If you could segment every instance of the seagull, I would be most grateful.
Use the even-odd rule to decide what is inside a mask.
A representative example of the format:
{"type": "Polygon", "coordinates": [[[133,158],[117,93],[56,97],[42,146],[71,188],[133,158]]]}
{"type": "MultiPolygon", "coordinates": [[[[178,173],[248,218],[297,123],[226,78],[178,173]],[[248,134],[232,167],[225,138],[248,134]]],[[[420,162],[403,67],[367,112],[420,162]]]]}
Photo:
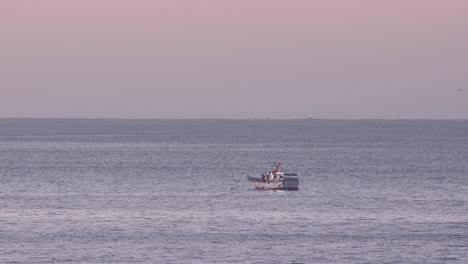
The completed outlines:
{"type": "Polygon", "coordinates": [[[461,92],[461,89],[457,89],[458,92],[461,92]]]}

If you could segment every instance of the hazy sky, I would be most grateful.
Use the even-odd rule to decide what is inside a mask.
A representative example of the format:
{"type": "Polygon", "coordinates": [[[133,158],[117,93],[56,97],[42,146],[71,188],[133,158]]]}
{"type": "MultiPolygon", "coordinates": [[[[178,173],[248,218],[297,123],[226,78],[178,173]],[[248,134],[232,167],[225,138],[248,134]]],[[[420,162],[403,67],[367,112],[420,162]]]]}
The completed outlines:
{"type": "Polygon", "coordinates": [[[310,114],[318,118],[441,118],[468,119],[468,0],[204,0],[0,0],[0,117],[104,117],[127,118],[304,118],[310,114]]]}

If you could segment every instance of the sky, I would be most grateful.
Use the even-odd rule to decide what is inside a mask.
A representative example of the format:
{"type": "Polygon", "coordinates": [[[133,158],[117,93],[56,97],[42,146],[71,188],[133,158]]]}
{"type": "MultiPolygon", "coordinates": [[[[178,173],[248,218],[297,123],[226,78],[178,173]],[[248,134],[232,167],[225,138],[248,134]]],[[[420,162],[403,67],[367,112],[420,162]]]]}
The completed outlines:
{"type": "Polygon", "coordinates": [[[468,119],[468,1],[463,0],[133,0],[0,0],[0,117],[121,118],[214,118],[247,119],[256,118],[291,119],[308,117],[338,119],[468,119]]]}

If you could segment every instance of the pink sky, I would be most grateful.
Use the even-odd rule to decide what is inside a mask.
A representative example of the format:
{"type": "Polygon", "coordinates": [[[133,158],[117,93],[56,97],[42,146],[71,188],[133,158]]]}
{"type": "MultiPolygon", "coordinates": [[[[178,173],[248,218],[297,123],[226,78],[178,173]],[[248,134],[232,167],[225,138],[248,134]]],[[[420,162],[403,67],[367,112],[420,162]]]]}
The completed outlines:
{"type": "Polygon", "coordinates": [[[236,118],[300,118],[309,115],[326,118],[468,118],[468,1],[381,0],[343,1],[323,0],[316,1],[272,0],[169,0],[165,1],[119,0],[4,0],[0,4],[0,69],[6,77],[0,79],[0,117],[80,117],[171,118],[197,117],[236,118]],[[273,108],[261,106],[264,101],[281,101],[282,108],[273,108]]]}

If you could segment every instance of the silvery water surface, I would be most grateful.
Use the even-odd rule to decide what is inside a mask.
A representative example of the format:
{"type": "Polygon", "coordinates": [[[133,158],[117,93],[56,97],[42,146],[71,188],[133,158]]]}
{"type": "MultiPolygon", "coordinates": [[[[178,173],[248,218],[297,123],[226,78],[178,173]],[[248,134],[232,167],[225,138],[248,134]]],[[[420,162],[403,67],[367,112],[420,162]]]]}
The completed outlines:
{"type": "Polygon", "coordinates": [[[0,123],[0,263],[468,263],[468,121],[390,121],[262,120],[131,120],[3,119],[0,123]],[[299,192],[254,191],[250,189],[245,177],[269,170],[274,160],[282,161],[284,170],[298,173],[301,179],[299,192]]]}

